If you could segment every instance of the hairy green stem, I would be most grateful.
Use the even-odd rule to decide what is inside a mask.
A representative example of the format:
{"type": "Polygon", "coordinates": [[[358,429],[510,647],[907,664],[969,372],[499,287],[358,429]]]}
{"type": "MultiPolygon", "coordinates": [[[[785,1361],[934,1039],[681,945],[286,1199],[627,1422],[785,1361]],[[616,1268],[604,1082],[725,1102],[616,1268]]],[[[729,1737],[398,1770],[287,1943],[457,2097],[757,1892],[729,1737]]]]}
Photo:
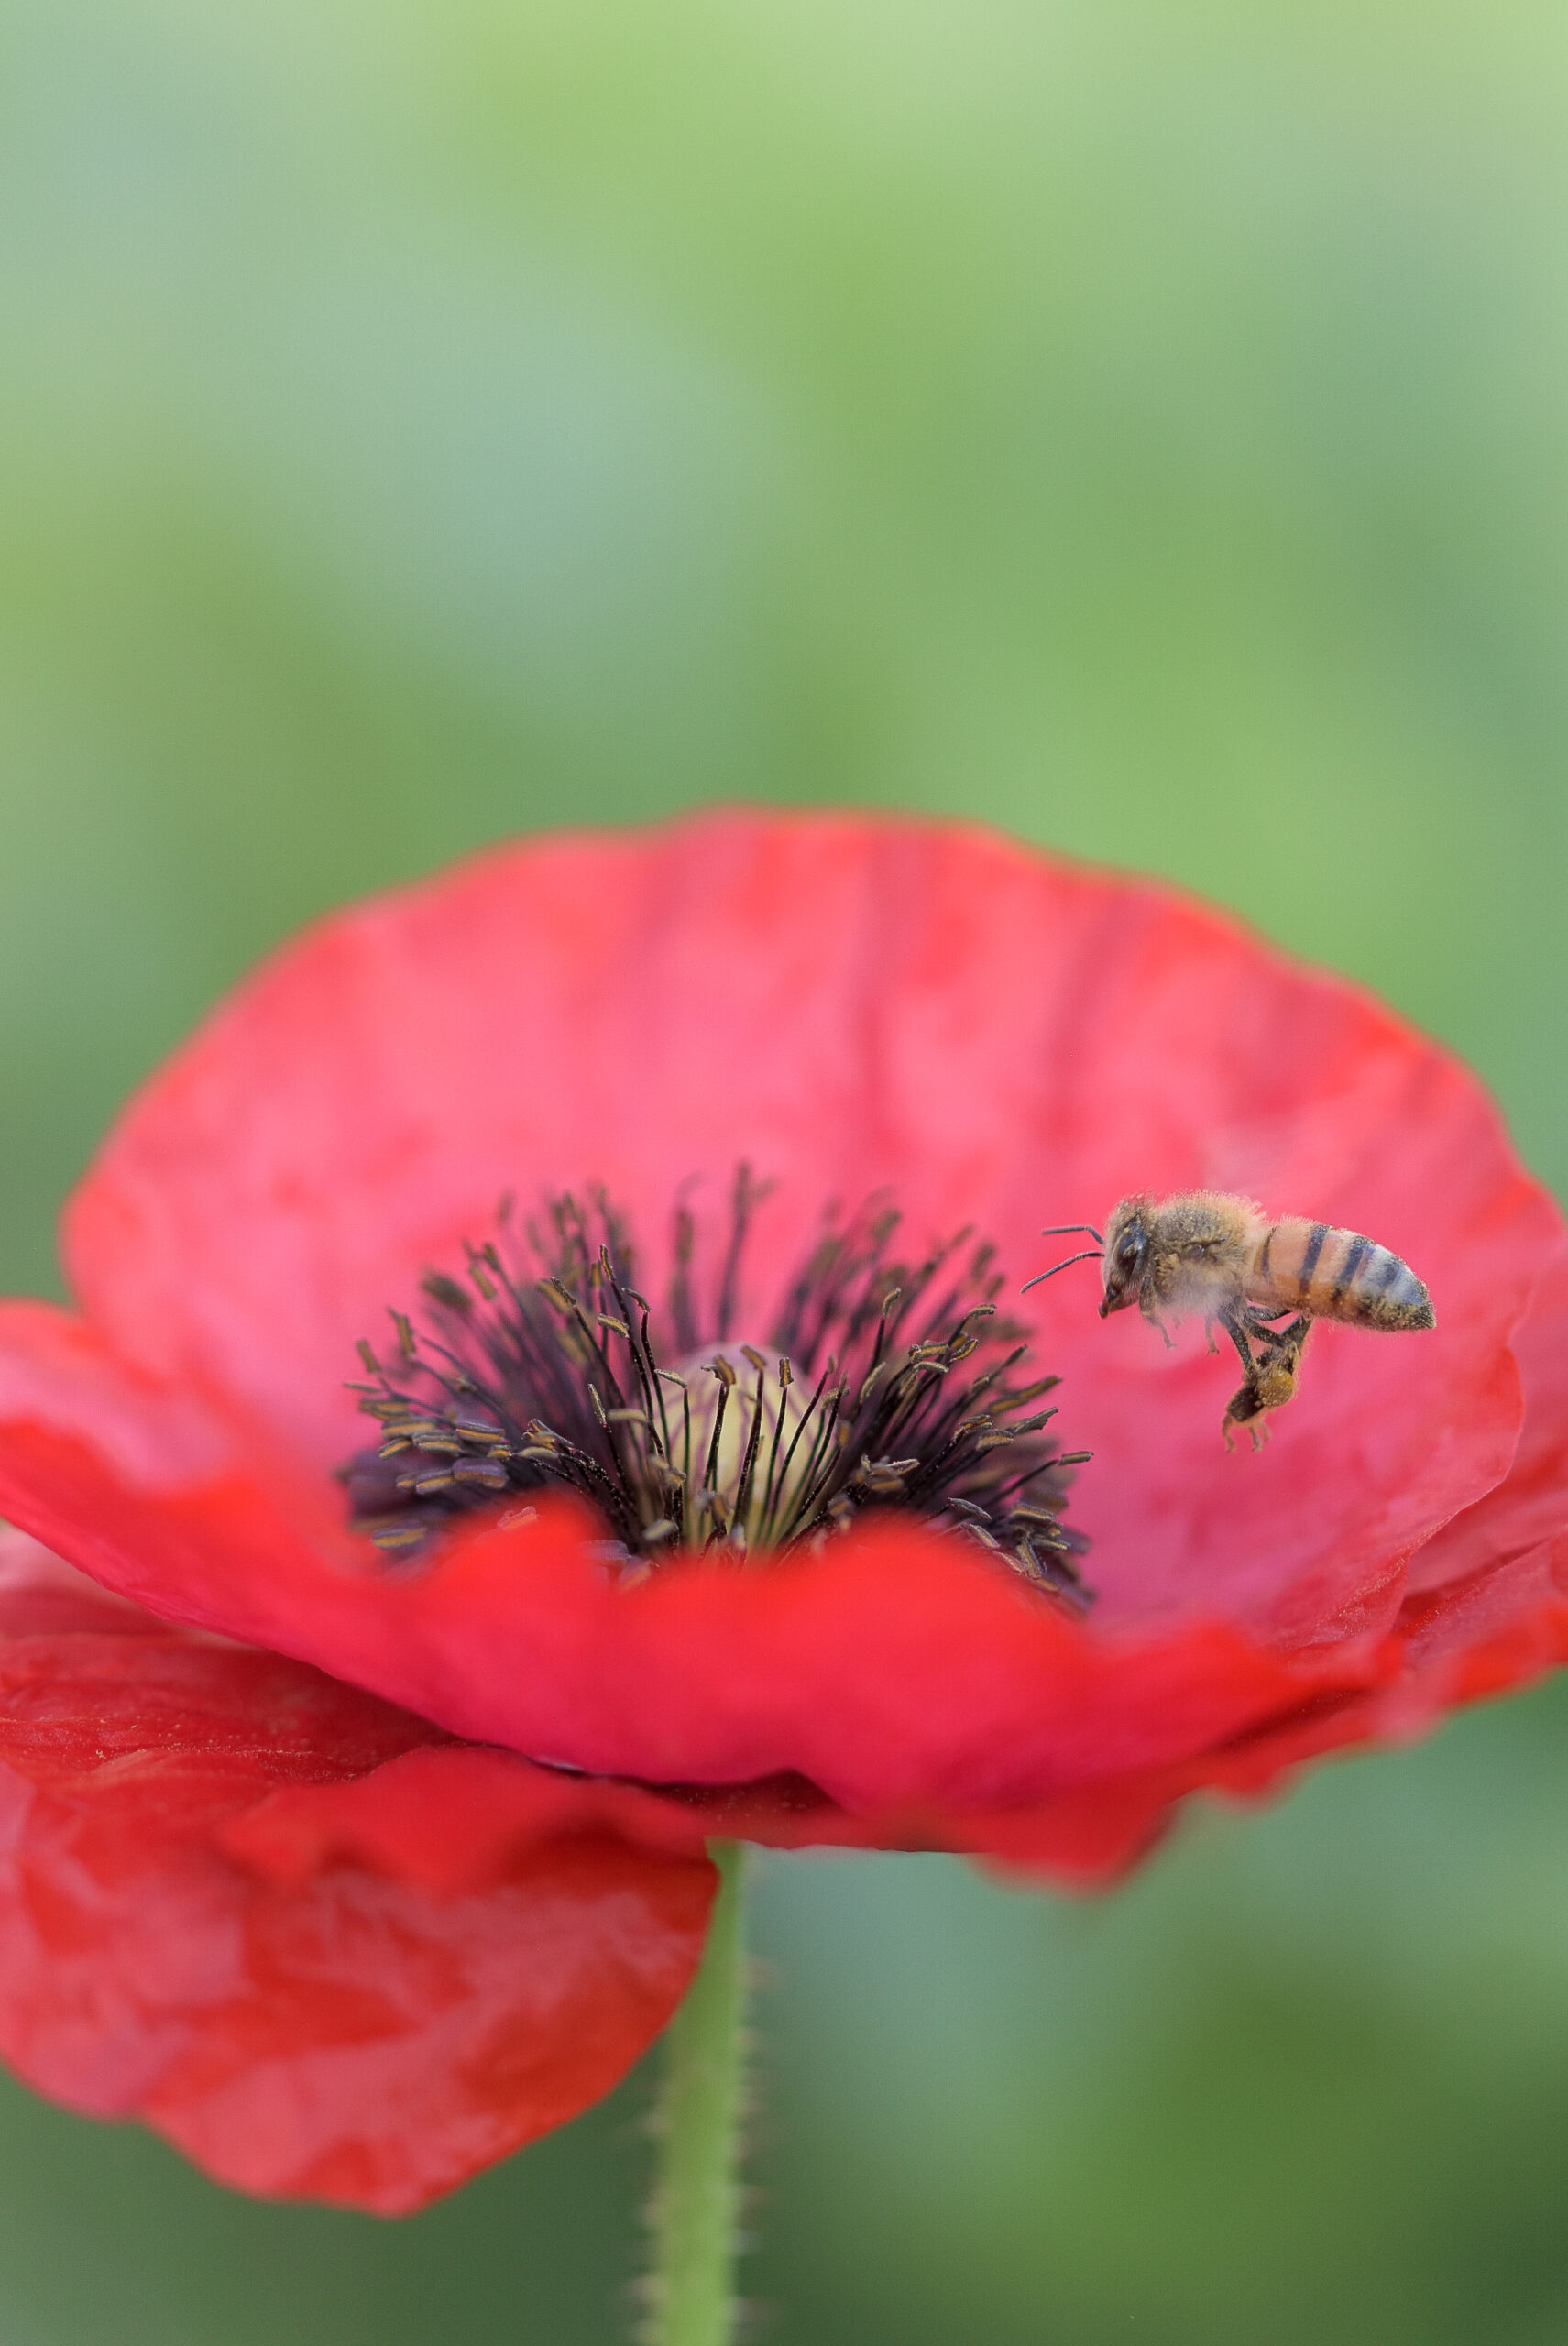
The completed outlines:
{"type": "Polygon", "coordinates": [[[653,2242],[649,2290],[650,2317],[644,2334],[651,2346],[729,2346],[734,2333],[740,2123],[745,2092],[745,1991],[742,1910],[746,1852],[741,1844],[712,1845],[721,1879],[701,1968],[665,2037],[665,2069],[658,2115],[658,2170],[650,2221],[653,2242]]]}

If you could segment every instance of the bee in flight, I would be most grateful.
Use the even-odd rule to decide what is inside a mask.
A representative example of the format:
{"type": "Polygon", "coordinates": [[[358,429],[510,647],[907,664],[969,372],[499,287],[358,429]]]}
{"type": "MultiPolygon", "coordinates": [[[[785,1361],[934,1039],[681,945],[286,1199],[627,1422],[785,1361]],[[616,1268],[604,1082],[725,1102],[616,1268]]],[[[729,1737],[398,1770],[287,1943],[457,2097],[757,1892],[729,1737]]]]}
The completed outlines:
{"type": "Polygon", "coordinates": [[[1097,1243],[1026,1283],[1030,1288],[1074,1262],[1098,1257],[1104,1266],[1101,1317],[1135,1305],[1170,1343],[1167,1319],[1201,1312],[1212,1349],[1215,1324],[1225,1329],[1242,1361],[1244,1383],[1227,1407],[1222,1430],[1230,1447],[1233,1427],[1246,1424],[1255,1449],[1268,1431],[1263,1418],[1293,1398],[1305,1344],[1315,1319],[1335,1320],[1386,1332],[1430,1330],[1436,1322],[1427,1288],[1397,1255],[1359,1234],[1298,1216],[1273,1220],[1255,1201],[1213,1191],[1192,1191],[1157,1201],[1146,1195],[1129,1197],[1115,1207],[1103,1235],[1089,1225],[1067,1225],[1042,1234],[1080,1230],[1097,1243]]]}

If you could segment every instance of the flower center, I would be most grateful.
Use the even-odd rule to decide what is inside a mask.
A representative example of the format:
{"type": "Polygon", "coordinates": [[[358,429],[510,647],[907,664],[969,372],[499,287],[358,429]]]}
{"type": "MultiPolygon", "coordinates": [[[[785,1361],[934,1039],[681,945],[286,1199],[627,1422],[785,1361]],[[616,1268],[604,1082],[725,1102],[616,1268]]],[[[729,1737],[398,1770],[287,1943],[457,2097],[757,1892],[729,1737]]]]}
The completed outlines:
{"type": "Polygon", "coordinates": [[[788,1286],[765,1341],[740,1341],[731,1332],[750,1221],[767,1192],[742,1166],[734,1181],[727,1236],[705,1310],[693,1216],[677,1206],[667,1305],[660,1314],[634,1285],[635,1263],[624,1220],[601,1193],[553,1200],[545,1222],[518,1225],[504,1201],[493,1240],[468,1249],[464,1277],[428,1272],[419,1321],[394,1309],[389,1357],[361,1342],[360,1409],[379,1422],[381,1441],[337,1470],[348,1492],[352,1526],[390,1556],[416,1556],[455,1517],[561,1485],[576,1490],[603,1517],[612,1561],[632,1573],[694,1551],[729,1561],[823,1544],[871,1511],[912,1510],[981,1547],[1058,1601],[1079,1610],[1088,1602],[1074,1559],[1085,1543],[1059,1522],[1072,1468],[1089,1453],[1061,1453],[1045,1431],[1056,1410],[1032,1409],[1059,1380],[1024,1373],[1025,1330],[997,1314],[994,1250],[965,1231],[915,1263],[895,1259],[896,1211],[868,1209],[844,1222],[827,1216],[819,1243],[788,1286]]]}

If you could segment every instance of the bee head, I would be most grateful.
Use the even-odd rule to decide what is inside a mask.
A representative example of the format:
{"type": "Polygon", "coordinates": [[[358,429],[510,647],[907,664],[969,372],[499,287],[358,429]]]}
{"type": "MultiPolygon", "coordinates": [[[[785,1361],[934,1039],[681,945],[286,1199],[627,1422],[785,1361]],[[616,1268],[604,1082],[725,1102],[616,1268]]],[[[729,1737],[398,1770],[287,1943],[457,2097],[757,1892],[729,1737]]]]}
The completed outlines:
{"type": "Polygon", "coordinates": [[[1103,1255],[1103,1292],[1099,1312],[1102,1318],[1138,1303],[1149,1257],[1150,1243],[1146,1214],[1151,1201],[1147,1198],[1136,1197],[1124,1200],[1114,1211],[1107,1226],[1103,1255]]]}

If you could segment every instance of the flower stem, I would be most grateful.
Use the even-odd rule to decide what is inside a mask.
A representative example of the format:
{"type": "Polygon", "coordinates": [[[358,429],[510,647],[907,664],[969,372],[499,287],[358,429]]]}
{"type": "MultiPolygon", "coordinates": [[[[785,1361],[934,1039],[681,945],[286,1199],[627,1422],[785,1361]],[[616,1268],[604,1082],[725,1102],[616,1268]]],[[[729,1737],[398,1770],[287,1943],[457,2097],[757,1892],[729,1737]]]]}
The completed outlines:
{"type": "Polygon", "coordinates": [[[736,2310],[734,2289],[739,2201],[739,2138],[745,2088],[745,1968],[741,1924],[746,1849],[740,1844],[716,1843],[710,1848],[721,1878],[701,1968],[665,2037],[665,2070],[660,2102],[658,2173],[651,2217],[653,2245],[649,2290],[651,2316],[645,2335],[650,2346],[730,2346],[736,2310]]]}

